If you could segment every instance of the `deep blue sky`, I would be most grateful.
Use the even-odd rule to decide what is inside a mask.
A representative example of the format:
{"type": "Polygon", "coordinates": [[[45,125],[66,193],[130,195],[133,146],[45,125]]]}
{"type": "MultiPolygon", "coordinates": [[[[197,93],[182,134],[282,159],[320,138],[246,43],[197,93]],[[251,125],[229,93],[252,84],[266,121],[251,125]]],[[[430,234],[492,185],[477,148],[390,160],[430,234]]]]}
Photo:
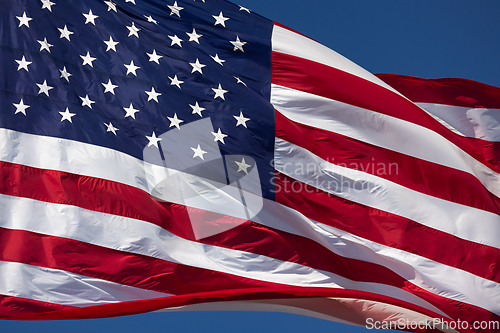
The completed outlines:
{"type": "MultiPolygon", "coordinates": [[[[500,18],[500,1],[495,0],[327,0],[238,0],[239,4],[275,21],[282,23],[330,47],[373,73],[395,73],[429,78],[450,77],[463,77],[500,87],[500,18]]],[[[204,313],[190,313],[150,314],[100,320],[49,322],[16,322],[0,321],[0,331],[5,332],[106,332],[134,333],[139,332],[178,332],[189,333],[201,331],[205,333],[290,332],[367,332],[364,328],[352,327],[316,319],[284,314],[270,313],[208,312],[204,313]]]]}
{"type": "Polygon", "coordinates": [[[428,78],[459,77],[470,79],[500,87],[500,68],[499,64],[500,48],[500,1],[494,0],[344,0],[239,0],[240,5],[247,6],[263,16],[290,27],[328,46],[373,73],[388,73],[410,75],[428,78]]]}

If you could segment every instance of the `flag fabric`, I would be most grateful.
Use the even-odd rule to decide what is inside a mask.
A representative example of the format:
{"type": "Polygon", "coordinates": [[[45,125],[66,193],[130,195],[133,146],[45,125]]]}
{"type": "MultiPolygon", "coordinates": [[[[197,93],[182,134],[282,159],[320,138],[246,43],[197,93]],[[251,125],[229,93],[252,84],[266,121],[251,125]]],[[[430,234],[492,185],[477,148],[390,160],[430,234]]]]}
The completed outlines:
{"type": "Polygon", "coordinates": [[[395,328],[421,332],[435,329],[412,325],[437,320],[448,323],[454,332],[494,332],[500,319],[499,218],[500,188],[500,88],[460,79],[429,80],[389,74],[374,75],[313,40],[230,2],[219,0],[184,1],[130,0],[111,1],[5,0],[0,11],[1,112],[0,123],[0,318],[27,320],[93,318],[157,311],[222,309],[285,311],[359,325],[371,322],[400,324],[395,328]]]}

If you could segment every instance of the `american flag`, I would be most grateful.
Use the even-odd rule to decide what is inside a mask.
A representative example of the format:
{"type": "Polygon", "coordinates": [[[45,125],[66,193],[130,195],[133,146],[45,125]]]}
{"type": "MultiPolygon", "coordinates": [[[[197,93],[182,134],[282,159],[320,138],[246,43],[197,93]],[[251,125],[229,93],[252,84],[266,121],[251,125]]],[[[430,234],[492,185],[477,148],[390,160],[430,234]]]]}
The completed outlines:
{"type": "Polygon", "coordinates": [[[1,79],[0,162],[2,177],[0,203],[0,317],[6,319],[62,319],[103,317],[173,309],[258,309],[287,311],[365,326],[367,318],[382,322],[465,321],[471,325],[456,331],[481,331],[470,327],[476,322],[498,322],[500,313],[499,236],[500,100],[500,89],[461,79],[429,80],[393,75],[375,76],[317,42],[235,4],[220,0],[131,0],[109,1],[7,0],[2,2],[0,45],[1,79]]]}

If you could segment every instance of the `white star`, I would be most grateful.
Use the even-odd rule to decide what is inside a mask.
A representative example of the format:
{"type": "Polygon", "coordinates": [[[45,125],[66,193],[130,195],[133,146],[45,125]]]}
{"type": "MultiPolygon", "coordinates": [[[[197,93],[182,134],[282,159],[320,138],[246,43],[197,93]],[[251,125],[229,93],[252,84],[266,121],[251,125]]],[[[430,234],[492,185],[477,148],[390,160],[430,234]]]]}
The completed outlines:
{"type": "Polygon", "coordinates": [[[219,15],[219,16],[212,15],[213,17],[216,21],[214,25],[214,26],[219,24],[225,27],[225,21],[230,19],[225,17],[224,18],[222,11],[221,11],[219,15]]]}
{"type": "Polygon", "coordinates": [[[237,122],[236,126],[243,125],[246,129],[247,127],[246,122],[250,120],[250,118],[245,118],[240,110],[240,115],[238,116],[233,116],[237,121],[237,122]]]}
{"type": "Polygon", "coordinates": [[[248,170],[246,170],[252,166],[246,163],[244,158],[243,157],[241,162],[236,161],[234,162],[238,165],[238,169],[237,172],[239,172],[241,171],[248,175],[248,170]]]}
{"type": "Polygon", "coordinates": [[[68,72],[67,71],[65,67],[65,65],[62,70],[59,69],[61,76],[60,74],[60,78],[63,78],[67,80],[68,83],[69,81],[69,77],[73,75],[72,74],[68,72]]]}
{"type": "Polygon", "coordinates": [[[130,2],[134,4],[135,5],[136,5],[135,0],[125,0],[125,2],[130,2]]]}
{"type": "Polygon", "coordinates": [[[127,108],[123,107],[123,108],[126,112],[125,118],[128,117],[133,117],[131,118],[135,119],[135,113],[139,112],[139,110],[135,109],[134,108],[132,103],[129,104],[131,105],[127,108]]]}
{"type": "Polygon", "coordinates": [[[110,35],[109,41],[103,41],[107,46],[106,52],[110,50],[114,50],[112,51],[116,52],[116,45],[120,43],[115,41],[114,41],[110,35]]]}
{"type": "Polygon", "coordinates": [[[142,29],[140,29],[136,27],[134,22],[131,23],[133,24],[129,27],[130,26],[126,26],[129,31],[128,37],[130,37],[132,35],[137,36],[135,37],[139,38],[138,32],[142,29]]]}
{"type": "Polygon", "coordinates": [[[147,18],[148,22],[153,23],[157,25],[159,23],[150,16],[148,16],[144,15],[145,18],[147,18]]]}
{"type": "Polygon", "coordinates": [[[111,122],[108,124],[104,123],[107,128],[106,132],[112,132],[115,136],[117,135],[116,131],[120,130],[119,129],[114,127],[111,122]]]}
{"type": "Polygon", "coordinates": [[[206,109],[201,107],[198,104],[198,102],[196,102],[195,105],[190,105],[190,106],[192,109],[192,114],[197,114],[201,117],[202,117],[202,113],[200,113],[206,109]]]}
{"type": "Polygon", "coordinates": [[[240,84],[240,83],[246,86],[247,86],[245,82],[244,82],[238,77],[234,76],[234,77],[237,81],[238,84],[240,84]]]}
{"type": "Polygon", "coordinates": [[[176,14],[179,18],[180,16],[180,12],[183,8],[184,7],[180,7],[177,5],[177,1],[175,1],[173,6],[168,5],[168,6],[171,10],[170,16],[171,15],[176,14]]]}
{"type": "Polygon", "coordinates": [[[92,62],[97,59],[92,57],[91,57],[89,52],[89,50],[85,56],[80,55],[80,56],[83,60],[83,62],[82,66],[86,65],[86,64],[90,66],[90,67],[94,67],[93,66],[92,62]]]}
{"type": "Polygon", "coordinates": [[[221,84],[219,84],[218,88],[212,88],[212,89],[215,93],[214,99],[217,99],[215,98],[219,97],[224,100],[225,100],[224,94],[228,92],[227,90],[223,90],[221,86],[221,84]]]}
{"type": "Polygon", "coordinates": [[[23,16],[16,16],[16,17],[20,22],[18,27],[21,27],[23,25],[27,26],[29,29],[29,21],[33,20],[32,18],[28,17],[27,16],[25,11],[23,14],[23,16]]]}
{"type": "Polygon", "coordinates": [[[49,95],[49,90],[53,89],[53,87],[47,85],[47,83],[45,79],[42,85],[37,83],[37,85],[40,89],[38,93],[38,94],[45,93],[48,97],[49,95]]]}
{"type": "Polygon", "coordinates": [[[211,56],[211,57],[214,61],[218,63],[222,66],[223,66],[223,62],[224,64],[225,60],[220,59],[217,53],[215,56],[211,56]]]}
{"type": "Polygon", "coordinates": [[[114,2],[110,1],[104,1],[105,5],[106,3],[108,7],[108,11],[113,10],[115,12],[117,12],[116,5],[114,2]]]}
{"type": "Polygon", "coordinates": [[[148,147],[153,146],[153,144],[156,148],[160,148],[158,146],[158,142],[162,140],[162,138],[157,138],[155,132],[154,133],[153,131],[152,136],[146,136],[146,137],[149,141],[147,148],[148,147]]]}
{"type": "Polygon", "coordinates": [[[59,28],[58,29],[60,32],[61,33],[60,38],[66,38],[69,42],[70,40],[70,35],[75,33],[68,30],[66,24],[63,29],[59,28]]]}
{"type": "Polygon", "coordinates": [[[58,112],[60,113],[62,117],[61,122],[65,121],[63,120],[68,120],[71,124],[72,122],[72,117],[76,115],[77,114],[71,113],[69,112],[69,108],[67,107],[65,111],[66,112],[58,112]]]}
{"type": "Polygon", "coordinates": [[[162,95],[162,94],[155,91],[154,87],[152,87],[150,92],[146,91],[145,91],[148,96],[148,101],[153,100],[157,102],[158,104],[158,96],[162,95]]]}
{"type": "Polygon", "coordinates": [[[94,26],[95,24],[95,19],[99,17],[99,16],[93,14],[91,9],[90,9],[88,14],[82,13],[85,16],[86,20],[85,24],[92,23],[94,26]]]}
{"type": "Polygon", "coordinates": [[[50,53],[50,47],[54,46],[52,44],[48,43],[46,38],[45,37],[43,41],[39,41],[37,40],[40,45],[41,45],[40,50],[41,51],[45,49],[46,50],[50,53]]]}
{"type": "Polygon", "coordinates": [[[248,42],[244,42],[240,41],[239,36],[237,36],[236,39],[236,41],[230,41],[231,45],[232,43],[234,47],[233,51],[242,50],[240,51],[244,52],[243,47],[248,42]]]}
{"type": "Polygon", "coordinates": [[[56,4],[54,3],[49,0],[41,0],[42,4],[42,9],[47,8],[50,12],[51,10],[51,6],[56,4]]]}
{"type": "Polygon", "coordinates": [[[203,155],[207,153],[207,152],[202,150],[199,144],[198,144],[197,148],[190,147],[193,151],[194,153],[193,158],[200,157],[203,161],[204,159],[203,155]]]}
{"type": "Polygon", "coordinates": [[[123,65],[127,68],[127,72],[126,75],[130,74],[131,73],[135,76],[137,76],[136,71],[136,70],[140,68],[140,67],[134,65],[133,59],[129,65],[125,64],[123,65]]]}
{"type": "Polygon", "coordinates": [[[158,64],[159,64],[159,59],[163,57],[164,56],[158,55],[157,55],[155,50],[152,51],[154,52],[150,53],[152,54],[146,53],[149,57],[149,61],[152,62],[154,61],[155,62],[158,64]]]}
{"type": "Polygon", "coordinates": [[[115,95],[114,89],[118,87],[117,85],[112,84],[111,80],[109,78],[108,83],[102,83],[102,84],[105,88],[105,89],[104,93],[109,92],[115,95]]]}
{"type": "Polygon", "coordinates": [[[215,132],[211,132],[214,136],[214,141],[219,141],[225,144],[224,139],[224,138],[228,136],[228,135],[222,133],[220,128],[219,128],[217,133],[215,132]]]}
{"type": "Polygon", "coordinates": [[[186,32],[186,33],[189,37],[189,41],[193,41],[199,44],[199,40],[198,39],[204,35],[198,34],[197,34],[195,29],[193,27],[193,32],[191,33],[186,32]]]}
{"type": "Polygon", "coordinates": [[[177,114],[175,113],[173,118],[169,117],[167,117],[170,122],[171,122],[169,127],[173,127],[174,126],[178,128],[180,131],[180,127],[179,124],[185,121],[178,119],[177,114]]]}
{"type": "Polygon", "coordinates": [[[197,58],[195,63],[190,63],[190,64],[193,68],[191,73],[198,72],[202,74],[203,74],[202,69],[202,68],[206,66],[206,65],[200,63],[198,59],[197,58]]]}
{"type": "Polygon", "coordinates": [[[23,113],[26,117],[26,112],[25,110],[30,107],[29,105],[25,105],[23,101],[23,99],[22,98],[18,104],[14,103],[12,104],[16,107],[16,111],[15,114],[19,113],[23,113]]]}
{"type": "Polygon", "coordinates": [[[243,11],[241,10],[246,11],[249,13],[250,13],[250,10],[242,6],[238,6],[240,7],[239,11],[243,11]]]}
{"type": "Polygon", "coordinates": [[[172,46],[176,44],[180,46],[181,48],[182,46],[181,44],[182,40],[175,35],[173,36],[167,36],[172,40],[171,45],[172,46]]]}
{"type": "Polygon", "coordinates": [[[92,105],[90,105],[96,102],[91,100],[90,100],[87,94],[85,97],[80,97],[80,98],[82,101],[82,106],[87,106],[91,109],[92,109],[92,105]]]}
{"type": "Polygon", "coordinates": [[[179,89],[181,88],[180,85],[185,82],[183,81],[178,80],[177,76],[175,74],[174,78],[168,77],[171,81],[171,84],[169,85],[176,85],[179,89]]]}
{"type": "Polygon", "coordinates": [[[21,60],[15,60],[18,64],[19,65],[17,71],[19,71],[21,69],[26,69],[24,70],[29,71],[28,69],[28,65],[29,65],[33,62],[26,61],[24,54],[21,60]]]}

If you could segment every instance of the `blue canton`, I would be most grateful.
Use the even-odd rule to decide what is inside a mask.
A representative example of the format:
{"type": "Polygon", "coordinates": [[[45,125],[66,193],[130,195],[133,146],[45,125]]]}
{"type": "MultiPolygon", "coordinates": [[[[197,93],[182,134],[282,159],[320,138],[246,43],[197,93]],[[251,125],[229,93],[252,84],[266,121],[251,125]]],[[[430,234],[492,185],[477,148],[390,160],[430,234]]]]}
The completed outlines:
{"type": "Polygon", "coordinates": [[[113,149],[142,159],[144,148],[155,143],[155,139],[168,131],[179,131],[181,125],[209,117],[213,125],[215,138],[223,155],[244,155],[252,157],[257,163],[264,197],[273,199],[271,178],[274,171],[272,165],[275,132],[273,107],[269,104],[271,77],[271,44],[272,22],[240,6],[221,0],[192,1],[125,0],[121,1],[72,0],[7,0],[2,2],[0,17],[0,61],[2,65],[0,127],[33,134],[74,140],[113,149]]]}

